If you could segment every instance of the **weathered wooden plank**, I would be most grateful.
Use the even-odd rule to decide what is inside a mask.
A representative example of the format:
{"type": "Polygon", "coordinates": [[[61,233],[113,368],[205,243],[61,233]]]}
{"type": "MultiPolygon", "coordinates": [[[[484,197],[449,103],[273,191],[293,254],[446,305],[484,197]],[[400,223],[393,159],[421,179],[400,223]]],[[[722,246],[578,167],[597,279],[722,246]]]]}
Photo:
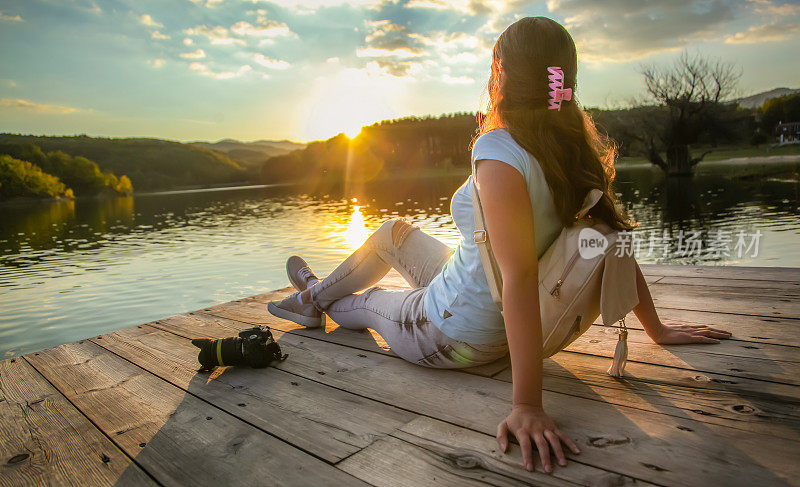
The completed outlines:
{"type": "Polygon", "coordinates": [[[0,361],[0,485],[6,486],[29,485],[70,485],[93,486],[120,485],[156,485],[148,475],[106,437],[22,358],[0,361]]]}
{"type": "Polygon", "coordinates": [[[794,267],[759,267],[737,266],[702,266],[680,265],[640,264],[643,275],[689,277],[705,277],[729,279],[740,279],[795,282],[800,282],[800,268],[794,267]]]}
{"type": "MultiPolygon", "coordinates": [[[[331,319],[327,318],[325,328],[309,329],[288,321],[275,317],[266,311],[266,303],[272,300],[281,299],[289,293],[284,292],[263,294],[206,308],[202,312],[221,317],[235,319],[253,324],[266,325],[273,329],[327,341],[365,350],[395,356],[381,336],[373,330],[357,333],[341,328],[331,319]]],[[[503,358],[492,363],[484,365],[463,369],[465,372],[485,376],[490,376],[507,367],[509,363],[508,358],[503,358]]]]}
{"type": "Polygon", "coordinates": [[[170,485],[214,485],[229,484],[250,485],[268,483],[272,485],[322,484],[331,485],[352,485],[361,482],[329,465],[209,404],[88,341],[81,341],[26,356],[31,364],[108,436],[113,437],[122,450],[132,457],[160,483],[170,485]]]}
{"type": "MultiPolygon", "coordinates": [[[[800,321],[788,318],[752,316],[748,315],[662,308],[657,310],[662,322],[673,323],[702,324],[730,331],[734,334],[732,339],[756,343],[772,344],[795,347],[800,347],[800,333],[794,331],[800,327],[800,321]]],[[[644,329],[634,314],[630,313],[626,318],[626,324],[629,328],[644,329]]],[[[599,317],[595,323],[599,325],[603,323],[599,317]]]]}
{"type": "MultiPolygon", "coordinates": [[[[568,352],[561,352],[543,361],[543,388],[552,391],[665,414],[679,418],[690,418],[697,421],[721,425],[772,436],[800,441],[800,387],[714,374],[704,374],[693,371],[633,362],[627,365],[625,378],[621,380],[609,376],[606,372],[612,359],[568,352]]],[[[511,368],[494,375],[495,379],[511,382],[511,368]]]]}
{"type": "Polygon", "coordinates": [[[566,468],[555,466],[552,474],[544,473],[538,460],[534,463],[535,471],[529,472],[520,468],[522,462],[520,448],[512,443],[505,454],[499,451],[494,437],[422,416],[391,434],[397,440],[377,443],[342,462],[339,467],[375,485],[463,485],[459,482],[477,480],[492,485],[517,485],[521,482],[532,485],[616,485],[650,485],[645,482],[580,463],[580,454],[570,459],[566,468]],[[390,473],[404,464],[410,458],[416,463],[412,469],[413,483],[406,477],[397,480],[390,473]]]}
{"type": "MultiPolygon", "coordinates": [[[[764,344],[755,345],[737,341],[723,341],[718,344],[662,345],[654,344],[643,331],[631,329],[628,335],[628,360],[738,377],[742,377],[779,382],[787,384],[800,385],[800,363],[791,360],[798,360],[793,347],[764,344]]],[[[618,337],[616,327],[607,327],[593,326],[565,350],[612,358],[618,337]]]]}
{"type": "MultiPolygon", "coordinates": [[[[602,469],[612,466],[614,471],[623,475],[663,485],[692,485],[717,483],[722,485],[790,484],[800,477],[800,467],[794,460],[800,444],[791,440],[774,441],[774,437],[741,430],[558,393],[543,391],[544,406],[554,418],[582,447],[581,462],[602,469]]],[[[511,385],[500,381],[450,370],[426,369],[386,355],[356,349],[286,333],[281,338],[281,344],[288,353],[297,355],[296,360],[279,363],[276,367],[357,394],[490,435],[495,433],[497,424],[510,410],[511,385]]],[[[240,328],[250,326],[241,322],[240,328]]]]}
{"type": "Polygon", "coordinates": [[[447,486],[458,487],[482,487],[488,485],[502,487],[508,487],[525,485],[572,486],[577,484],[550,479],[535,484],[511,478],[476,466],[475,462],[480,461],[480,457],[472,457],[461,461],[472,462],[469,467],[459,467],[457,458],[448,458],[445,453],[434,452],[394,437],[386,437],[378,440],[372,445],[340,463],[337,467],[374,486],[387,487],[447,486]]]}
{"type": "MultiPolygon", "coordinates": [[[[658,347],[673,355],[679,355],[685,351],[737,357],[744,359],[763,359],[778,362],[800,363],[800,352],[796,347],[764,343],[756,343],[735,339],[735,330],[733,339],[725,339],[713,344],[656,345],[643,330],[631,329],[628,336],[629,345],[645,345],[649,348],[658,347]]],[[[594,339],[603,340],[609,338],[617,339],[619,326],[593,326],[576,341],[588,341],[601,349],[609,344],[602,342],[593,342],[594,339]]]]}
{"type": "Polygon", "coordinates": [[[667,308],[684,309],[774,317],[795,318],[800,318],[800,293],[795,291],[777,290],[769,290],[767,295],[757,288],[739,288],[719,286],[688,286],[680,284],[664,284],[658,282],[649,286],[656,309],[667,308]]]}
{"type": "MultiPolygon", "coordinates": [[[[325,460],[334,463],[369,445],[376,438],[382,436],[414,418],[413,414],[293,375],[279,369],[221,368],[212,373],[198,373],[197,350],[186,338],[146,325],[141,325],[105,335],[92,341],[98,345],[117,354],[156,375],[273,435],[325,460]]],[[[235,330],[220,324],[223,329],[220,334],[229,336],[237,334],[235,330]]],[[[178,316],[167,321],[181,320],[178,316]]],[[[279,332],[274,334],[277,339],[281,336],[279,332]]],[[[292,355],[286,360],[295,360],[292,355]]]]}
{"type": "Polygon", "coordinates": [[[773,293],[780,290],[794,292],[800,291],[800,281],[761,280],[745,279],[733,279],[717,277],[694,277],[672,276],[665,276],[657,280],[658,284],[667,284],[691,286],[726,287],[727,288],[748,288],[764,294],[773,293]]]}

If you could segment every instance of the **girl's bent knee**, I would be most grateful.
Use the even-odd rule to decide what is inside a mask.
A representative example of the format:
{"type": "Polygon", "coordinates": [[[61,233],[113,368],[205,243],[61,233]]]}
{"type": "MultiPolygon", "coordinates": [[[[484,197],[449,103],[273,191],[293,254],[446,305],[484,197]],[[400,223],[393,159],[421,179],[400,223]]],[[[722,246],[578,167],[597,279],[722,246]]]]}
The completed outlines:
{"type": "Polygon", "coordinates": [[[384,223],[384,225],[391,225],[391,236],[393,245],[397,248],[399,248],[407,237],[411,232],[418,229],[418,227],[412,224],[403,218],[393,218],[384,223]]]}

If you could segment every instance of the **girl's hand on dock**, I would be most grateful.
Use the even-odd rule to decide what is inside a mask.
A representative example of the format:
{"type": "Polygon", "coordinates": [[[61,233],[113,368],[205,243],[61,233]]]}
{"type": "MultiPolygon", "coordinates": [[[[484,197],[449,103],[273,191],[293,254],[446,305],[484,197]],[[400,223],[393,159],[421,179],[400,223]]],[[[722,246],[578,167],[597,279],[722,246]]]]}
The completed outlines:
{"type": "Polygon", "coordinates": [[[561,446],[562,441],[573,453],[578,454],[580,450],[571,439],[558,429],[554,421],[546,414],[541,406],[535,406],[524,404],[514,405],[511,413],[498,425],[496,440],[503,453],[508,449],[508,432],[513,433],[520,445],[525,468],[529,471],[533,471],[534,467],[532,444],[536,445],[544,470],[548,473],[552,472],[550,457],[550,446],[553,450],[559,466],[566,466],[566,459],[561,446]]]}
{"type": "Polygon", "coordinates": [[[694,324],[663,324],[661,328],[651,337],[656,344],[667,345],[700,343],[713,344],[720,343],[720,339],[726,339],[731,337],[731,332],[713,328],[706,325],[694,324]]]}

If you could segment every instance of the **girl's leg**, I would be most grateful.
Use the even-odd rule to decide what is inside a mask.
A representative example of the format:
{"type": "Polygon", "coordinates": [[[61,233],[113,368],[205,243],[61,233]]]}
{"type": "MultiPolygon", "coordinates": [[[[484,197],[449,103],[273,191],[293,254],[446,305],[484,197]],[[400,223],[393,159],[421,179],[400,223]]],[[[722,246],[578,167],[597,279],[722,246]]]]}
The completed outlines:
{"type": "Polygon", "coordinates": [[[387,221],[370,236],[361,247],[352,254],[329,275],[309,288],[303,300],[310,300],[318,310],[325,311],[335,301],[376,284],[393,267],[414,287],[426,286],[441,270],[450,255],[450,250],[446,244],[423,232],[417,227],[400,218],[395,218],[387,221]]]}
{"type": "Polygon", "coordinates": [[[405,360],[423,366],[437,368],[463,368],[491,362],[507,354],[508,348],[505,342],[492,345],[473,345],[453,339],[445,335],[432,323],[427,319],[424,308],[424,297],[428,289],[424,287],[400,291],[388,291],[375,286],[359,294],[351,294],[332,303],[327,310],[327,314],[341,326],[351,329],[361,329],[372,328],[382,336],[393,352],[405,360]]]}

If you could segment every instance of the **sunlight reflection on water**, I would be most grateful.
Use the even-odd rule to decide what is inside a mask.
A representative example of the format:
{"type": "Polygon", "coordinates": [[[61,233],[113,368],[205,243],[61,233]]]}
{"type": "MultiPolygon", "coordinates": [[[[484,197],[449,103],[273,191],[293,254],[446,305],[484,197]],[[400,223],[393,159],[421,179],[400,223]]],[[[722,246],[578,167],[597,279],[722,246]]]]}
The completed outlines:
{"type": "Polygon", "coordinates": [[[349,250],[354,250],[360,247],[368,237],[370,234],[366,227],[364,217],[361,211],[361,206],[357,205],[353,207],[352,212],[345,228],[340,234],[349,250]]]}

